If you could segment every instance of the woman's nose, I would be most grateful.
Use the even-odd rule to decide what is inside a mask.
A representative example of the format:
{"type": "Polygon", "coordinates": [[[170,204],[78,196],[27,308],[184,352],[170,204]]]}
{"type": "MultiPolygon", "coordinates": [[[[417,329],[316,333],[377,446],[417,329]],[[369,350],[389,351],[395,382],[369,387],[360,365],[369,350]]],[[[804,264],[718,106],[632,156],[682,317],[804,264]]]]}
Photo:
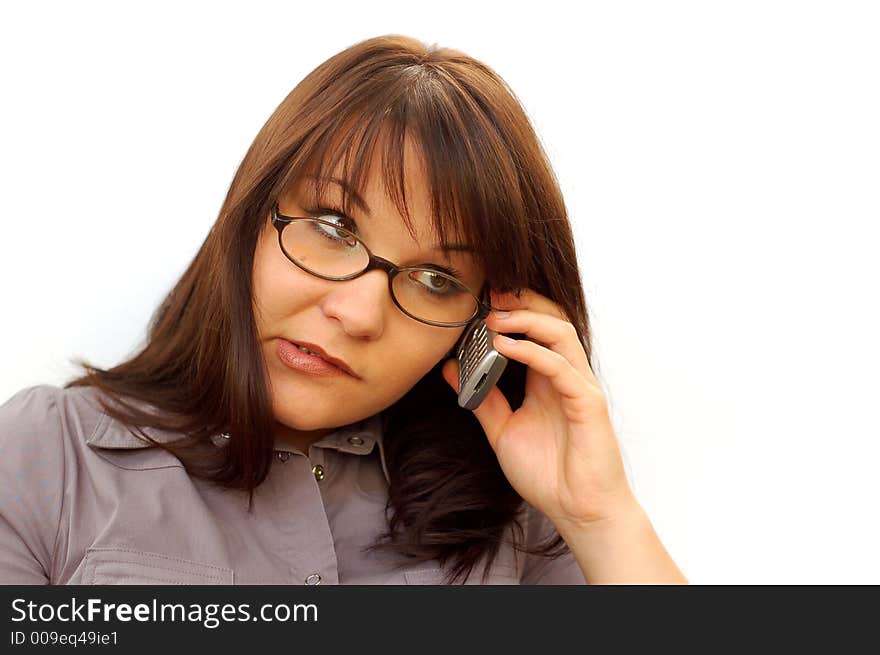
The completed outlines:
{"type": "Polygon", "coordinates": [[[343,281],[328,281],[329,289],[321,304],[325,314],[340,321],[345,332],[351,336],[361,338],[378,338],[382,334],[386,317],[389,311],[397,311],[390,294],[388,274],[381,270],[372,270],[354,279],[343,281]]]}

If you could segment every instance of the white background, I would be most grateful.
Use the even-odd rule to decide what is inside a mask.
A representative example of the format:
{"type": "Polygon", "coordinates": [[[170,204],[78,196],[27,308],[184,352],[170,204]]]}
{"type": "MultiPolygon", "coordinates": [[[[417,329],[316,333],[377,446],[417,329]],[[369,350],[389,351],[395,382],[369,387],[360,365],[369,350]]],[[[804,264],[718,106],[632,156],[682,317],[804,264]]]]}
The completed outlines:
{"type": "Polygon", "coordinates": [[[78,355],[107,367],[131,354],[143,338],[149,316],[197,250],[214,220],[238,163],[262,124],[291,88],[320,62],[353,43],[379,34],[400,33],[459,49],[487,63],[509,82],[525,106],[552,160],[572,217],[594,330],[598,367],[635,491],[673,557],[693,583],[880,583],[877,462],[880,454],[877,225],[880,218],[880,22],[875,2],[547,2],[524,4],[476,2],[266,3],[21,3],[0,9],[0,59],[3,69],[0,108],[0,279],[2,283],[0,398],[31,384],[61,384],[75,372],[68,359],[78,355]]]}

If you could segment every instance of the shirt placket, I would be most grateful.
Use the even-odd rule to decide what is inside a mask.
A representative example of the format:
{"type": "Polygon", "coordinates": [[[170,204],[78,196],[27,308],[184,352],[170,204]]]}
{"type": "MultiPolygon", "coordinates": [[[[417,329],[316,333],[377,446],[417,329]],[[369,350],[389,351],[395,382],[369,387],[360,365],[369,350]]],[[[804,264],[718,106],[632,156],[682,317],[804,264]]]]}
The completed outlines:
{"type": "Polygon", "coordinates": [[[281,487],[285,491],[277,499],[276,513],[278,524],[286,545],[284,549],[289,566],[290,577],[293,584],[338,584],[338,566],[333,538],[323,500],[320,486],[327,483],[328,475],[323,456],[319,449],[311,448],[308,458],[303,454],[281,450],[275,452],[276,461],[272,463],[285,482],[281,487]]]}

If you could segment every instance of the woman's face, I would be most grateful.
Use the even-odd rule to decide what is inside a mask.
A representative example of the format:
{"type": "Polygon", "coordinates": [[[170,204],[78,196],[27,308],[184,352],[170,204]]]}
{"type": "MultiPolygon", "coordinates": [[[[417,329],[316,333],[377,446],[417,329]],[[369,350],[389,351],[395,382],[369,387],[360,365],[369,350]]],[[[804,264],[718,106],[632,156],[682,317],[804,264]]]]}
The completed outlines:
{"type": "MultiPolygon", "coordinates": [[[[256,245],[253,269],[254,309],[261,349],[265,360],[277,431],[276,437],[303,450],[336,427],[368,417],[395,403],[449,351],[465,328],[438,328],[412,319],[397,308],[390,296],[387,273],[377,269],[347,281],[323,280],[304,271],[287,259],[279,245],[277,232],[268,218],[256,245]],[[284,341],[315,344],[332,357],[344,360],[356,376],[347,374],[320,376],[290,367],[283,360],[284,341]]],[[[360,238],[374,254],[401,266],[429,263],[459,270],[461,280],[475,292],[483,286],[484,276],[470,252],[440,251],[430,223],[430,200],[417,151],[408,140],[404,160],[407,201],[417,238],[413,240],[376,171],[382,171],[377,147],[363,201],[367,210],[353,202],[350,216],[356,223],[360,238]]],[[[303,177],[278,200],[280,214],[304,217],[318,206],[342,207],[343,189],[335,183],[326,185],[324,198],[316,199],[313,183],[303,177]]],[[[341,180],[341,169],[331,176],[341,180]]]]}

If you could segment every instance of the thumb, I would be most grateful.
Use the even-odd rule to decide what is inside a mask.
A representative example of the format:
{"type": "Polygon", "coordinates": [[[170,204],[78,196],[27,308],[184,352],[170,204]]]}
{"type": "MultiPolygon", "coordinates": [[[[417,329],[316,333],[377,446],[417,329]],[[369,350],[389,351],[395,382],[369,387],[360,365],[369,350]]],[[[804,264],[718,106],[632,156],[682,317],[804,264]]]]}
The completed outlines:
{"type": "Polygon", "coordinates": [[[458,366],[457,359],[451,358],[446,361],[440,370],[445,381],[452,387],[456,394],[458,393],[458,366]]]}
{"type": "MultiPolygon", "coordinates": [[[[506,398],[497,386],[493,387],[479,406],[472,411],[482,427],[488,439],[491,446],[494,450],[499,437],[508,419],[513,413],[506,398]]],[[[459,389],[458,378],[458,360],[453,358],[446,361],[441,370],[444,380],[458,393],[459,389]]]]}

